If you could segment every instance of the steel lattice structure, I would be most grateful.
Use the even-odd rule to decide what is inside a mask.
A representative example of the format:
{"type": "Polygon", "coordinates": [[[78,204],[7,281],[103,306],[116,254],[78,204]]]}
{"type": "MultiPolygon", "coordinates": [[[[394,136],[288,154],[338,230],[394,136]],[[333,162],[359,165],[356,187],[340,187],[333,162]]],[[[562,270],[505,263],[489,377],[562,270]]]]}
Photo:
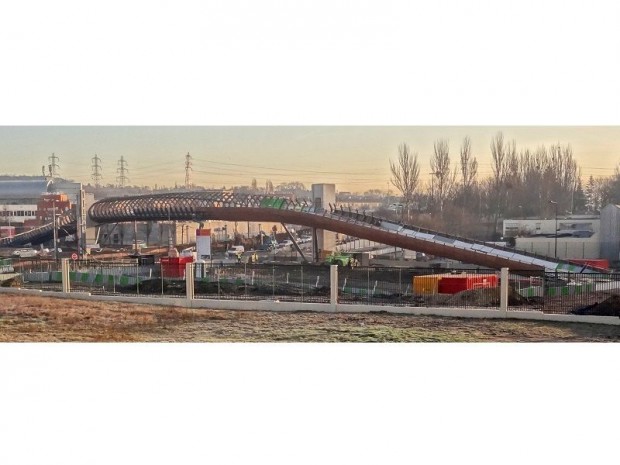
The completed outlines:
{"type": "Polygon", "coordinates": [[[260,195],[239,194],[222,191],[200,191],[194,192],[169,193],[123,197],[111,197],[94,203],[89,210],[89,216],[95,223],[110,223],[134,221],[200,221],[213,219],[224,220],[270,220],[265,215],[272,216],[277,211],[282,211],[308,209],[312,204],[307,201],[300,202],[289,198],[260,195]]]}

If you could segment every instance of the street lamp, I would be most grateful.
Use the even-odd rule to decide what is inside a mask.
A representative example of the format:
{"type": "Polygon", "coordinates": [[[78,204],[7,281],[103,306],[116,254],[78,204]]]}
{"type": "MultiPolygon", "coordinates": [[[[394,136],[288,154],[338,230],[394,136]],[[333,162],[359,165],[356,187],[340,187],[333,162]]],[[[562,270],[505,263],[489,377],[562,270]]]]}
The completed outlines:
{"type": "Polygon", "coordinates": [[[53,215],[53,237],[54,257],[55,261],[58,261],[58,248],[57,244],[58,238],[57,229],[56,208],[56,199],[52,199],[53,209],[52,211],[53,215]]]}
{"type": "Polygon", "coordinates": [[[558,218],[558,205],[556,201],[550,200],[549,201],[550,204],[554,205],[555,215],[555,224],[554,245],[554,258],[558,259],[557,258],[557,248],[558,228],[557,222],[558,218]]]}

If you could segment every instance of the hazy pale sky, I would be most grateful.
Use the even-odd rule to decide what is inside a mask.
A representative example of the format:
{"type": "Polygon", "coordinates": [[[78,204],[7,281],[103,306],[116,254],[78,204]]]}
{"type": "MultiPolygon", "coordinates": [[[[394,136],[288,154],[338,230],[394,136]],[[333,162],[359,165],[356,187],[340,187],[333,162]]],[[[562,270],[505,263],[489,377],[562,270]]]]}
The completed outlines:
{"type": "Polygon", "coordinates": [[[129,184],[143,186],[184,184],[185,155],[189,152],[192,157],[192,183],[209,187],[248,185],[255,176],[260,187],[269,179],[276,185],[288,181],[300,181],[307,185],[322,182],[335,183],[339,191],[362,192],[372,188],[387,189],[389,178],[389,160],[397,157],[397,146],[405,141],[419,156],[422,179],[429,179],[433,142],[440,137],[449,139],[452,164],[458,164],[460,144],[465,136],[471,137],[473,153],[479,161],[479,178],[491,175],[490,140],[498,131],[502,131],[506,140],[516,140],[518,150],[556,143],[570,144],[584,176],[610,176],[620,159],[620,127],[551,127],[431,126],[427,127],[379,126],[330,126],[166,127],[114,126],[88,127],[15,127],[0,127],[0,174],[41,175],[41,166],[48,165],[52,153],[58,155],[59,175],[87,184],[92,181],[92,158],[96,153],[101,159],[103,184],[116,183],[118,162],[122,155],[127,163],[129,184]]]}

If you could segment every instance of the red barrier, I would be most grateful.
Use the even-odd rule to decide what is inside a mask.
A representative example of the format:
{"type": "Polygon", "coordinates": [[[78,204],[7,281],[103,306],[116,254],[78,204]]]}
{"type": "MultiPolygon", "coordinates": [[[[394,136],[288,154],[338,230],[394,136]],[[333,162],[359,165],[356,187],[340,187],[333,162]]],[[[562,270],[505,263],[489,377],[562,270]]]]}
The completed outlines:
{"type": "Polygon", "coordinates": [[[441,294],[454,294],[466,290],[497,287],[498,285],[498,279],[496,275],[490,274],[486,274],[482,275],[445,276],[439,281],[438,292],[441,294]]]}
{"type": "Polygon", "coordinates": [[[193,262],[193,257],[161,257],[162,273],[164,278],[183,278],[185,273],[185,264],[193,262]]]}

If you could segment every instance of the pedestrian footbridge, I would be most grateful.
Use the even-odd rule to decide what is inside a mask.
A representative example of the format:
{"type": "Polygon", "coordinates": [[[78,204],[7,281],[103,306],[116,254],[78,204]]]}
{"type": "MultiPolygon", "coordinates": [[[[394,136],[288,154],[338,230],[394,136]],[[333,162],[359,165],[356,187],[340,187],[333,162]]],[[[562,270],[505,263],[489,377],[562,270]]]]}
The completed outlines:
{"type": "MultiPolygon", "coordinates": [[[[199,222],[209,220],[267,222],[278,222],[327,230],[393,246],[495,269],[507,267],[514,271],[532,271],[585,273],[596,271],[590,267],[503,247],[449,234],[355,212],[336,205],[320,208],[308,201],[276,196],[244,194],[216,191],[199,191],[106,198],[93,204],[88,213],[91,220],[98,224],[131,222],[136,221],[190,221],[199,222]]],[[[23,235],[15,236],[11,242],[7,241],[2,245],[19,245],[27,243],[40,243],[51,238],[52,226],[47,225],[27,237],[23,235]]],[[[64,225],[66,231],[72,230],[69,225],[64,225]]],[[[75,230],[75,218],[73,218],[73,230],[75,230]]]]}

